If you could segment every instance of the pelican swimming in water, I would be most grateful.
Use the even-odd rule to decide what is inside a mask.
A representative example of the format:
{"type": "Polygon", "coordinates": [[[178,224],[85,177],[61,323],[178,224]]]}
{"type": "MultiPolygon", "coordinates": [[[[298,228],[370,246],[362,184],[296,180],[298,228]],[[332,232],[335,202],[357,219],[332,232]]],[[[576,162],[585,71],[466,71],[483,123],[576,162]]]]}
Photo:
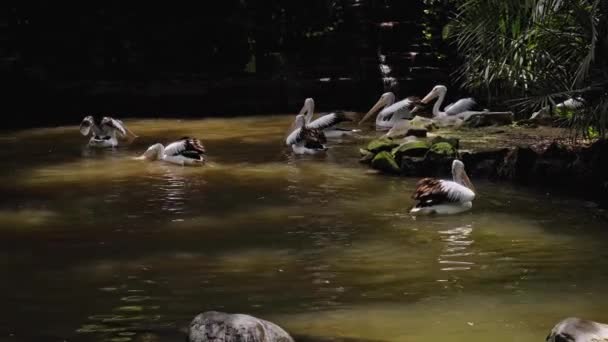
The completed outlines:
{"type": "Polygon", "coordinates": [[[80,133],[85,136],[91,135],[88,145],[92,147],[116,147],[118,144],[118,137],[131,140],[138,137],[126,127],[122,121],[109,117],[103,117],[100,122],[92,116],[86,116],[80,124],[80,133]]]}
{"type": "Polygon", "coordinates": [[[159,160],[183,166],[202,166],[205,162],[206,150],[199,139],[187,137],[183,137],[177,141],[173,142],[166,146],[166,147],[159,143],[150,146],[140,157],[136,157],[137,160],[148,160],[150,161],[159,160]]]}
{"type": "Polygon", "coordinates": [[[303,106],[299,113],[300,114],[305,114],[306,127],[313,129],[322,129],[327,138],[335,138],[350,135],[360,130],[346,129],[336,127],[339,123],[352,120],[343,113],[341,112],[327,114],[313,120],[315,105],[313,98],[306,98],[303,106]]]}
{"type": "Polygon", "coordinates": [[[378,101],[362,119],[359,123],[359,126],[375,114],[378,113],[376,120],[376,128],[382,130],[388,130],[403,119],[409,119],[413,118],[412,111],[419,102],[421,100],[417,97],[412,96],[395,103],[395,95],[391,92],[387,92],[382,95],[378,101]]]}
{"type": "Polygon", "coordinates": [[[451,181],[432,178],[426,178],[422,179],[417,183],[415,192],[412,197],[418,203],[411,209],[410,213],[417,215],[442,214],[455,214],[467,211],[472,208],[472,202],[475,197],[475,190],[465,171],[464,164],[459,160],[454,160],[452,164],[452,172],[453,180],[451,181]]]}
{"type": "MultiPolygon", "coordinates": [[[[423,104],[427,104],[437,98],[437,100],[434,105],[432,112],[434,119],[437,118],[456,116],[461,119],[465,119],[472,114],[481,112],[471,112],[470,110],[476,105],[476,101],[472,98],[464,98],[446,106],[443,111],[440,109],[445,99],[447,92],[447,87],[443,85],[437,85],[419,102],[423,104]]],[[[416,108],[413,112],[417,112],[416,108]]]]}
{"type": "Polygon", "coordinates": [[[326,138],[322,128],[312,128],[307,125],[305,117],[303,114],[298,114],[290,130],[290,134],[286,138],[285,142],[287,146],[291,146],[294,153],[299,154],[316,154],[324,152],[328,149],[324,144],[326,143],[326,138]]]}

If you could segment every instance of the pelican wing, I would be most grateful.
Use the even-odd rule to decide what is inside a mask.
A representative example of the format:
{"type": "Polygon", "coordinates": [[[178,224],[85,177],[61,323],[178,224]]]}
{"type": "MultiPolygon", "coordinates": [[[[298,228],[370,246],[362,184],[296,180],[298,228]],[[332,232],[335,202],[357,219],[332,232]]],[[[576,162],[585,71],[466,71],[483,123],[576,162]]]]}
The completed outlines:
{"type": "Polygon", "coordinates": [[[462,203],[472,201],[475,197],[475,193],[470,189],[462,185],[452,181],[440,180],[432,178],[424,178],[417,183],[416,189],[412,197],[413,199],[419,201],[418,206],[429,206],[444,203],[462,203]]]}
{"type": "Polygon", "coordinates": [[[206,150],[199,139],[187,137],[183,137],[183,138],[179,140],[168,145],[165,149],[165,154],[171,156],[182,155],[191,158],[205,154],[206,150]]]}
{"type": "Polygon", "coordinates": [[[476,101],[472,98],[466,98],[458,100],[458,101],[447,106],[446,106],[444,110],[447,115],[456,115],[463,112],[471,110],[476,104],[476,101]]]}
{"type": "Polygon", "coordinates": [[[412,118],[411,111],[419,101],[419,99],[415,97],[409,97],[384,108],[379,114],[383,121],[391,120],[394,115],[396,115],[400,118],[412,118]]]}
{"type": "Polygon", "coordinates": [[[353,121],[344,114],[345,113],[339,112],[337,113],[332,113],[322,116],[311,122],[307,126],[308,128],[315,129],[324,129],[332,127],[342,122],[349,121],[353,121]]]}
{"type": "Polygon", "coordinates": [[[122,136],[126,136],[127,134],[126,130],[122,121],[114,119],[110,117],[104,117],[101,124],[106,127],[117,130],[122,136]]]}
{"type": "Polygon", "coordinates": [[[80,125],[80,131],[82,135],[86,136],[90,134],[91,129],[95,124],[94,125],[94,120],[92,116],[86,116],[82,121],[80,125]]]}
{"type": "Polygon", "coordinates": [[[294,130],[287,136],[286,141],[285,140],[287,146],[291,146],[292,145],[297,144],[302,141],[301,133],[302,129],[300,128],[298,128],[294,130]]]}

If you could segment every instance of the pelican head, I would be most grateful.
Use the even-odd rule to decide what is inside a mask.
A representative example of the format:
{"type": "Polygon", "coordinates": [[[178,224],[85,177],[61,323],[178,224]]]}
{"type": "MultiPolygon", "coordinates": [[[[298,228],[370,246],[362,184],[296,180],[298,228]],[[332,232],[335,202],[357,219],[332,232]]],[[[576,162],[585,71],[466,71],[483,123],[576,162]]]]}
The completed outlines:
{"type": "Polygon", "coordinates": [[[390,92],[388,92],[383,94],[377,102],[360,121],[359,124],[360,125],[366,121],[375,114],[381,109],[388,106],[392,105],[395,101],[395,97],[394,93],[390,92]]]}
{"type": "Polygon", "coordinates": [[[452,164],[452,175],[455,182],[460,184],[468,188],[474,192],[476,191],[465,170],[465,167],[463,162],[457,159],[455,159],[452,164]]]}
{"type": "Polygon", "coordinates": [[[443,85],[436,85],[420,102],[424,104],[427,104],[434,99],[446,94],[447,92],[447,87],[443,85]]]}
{"type": "Polygon", "coordinates": [[[313,115],[314,115],[314,110],[315,104],[313,98],[306,98],[304,102],[304,104],[299,113],[299,115],[305,115],[305,118],[307,122],[311,120],[313,115]]]}
{"type": "Polygon", "coordinates": [[[162,144],[158,143],[151,146],[140,156],[135,158],[137,160],[147,160],[151,161],[158,160],[162,159],[162,155],[164,152],[164,147],[162,144]]]}

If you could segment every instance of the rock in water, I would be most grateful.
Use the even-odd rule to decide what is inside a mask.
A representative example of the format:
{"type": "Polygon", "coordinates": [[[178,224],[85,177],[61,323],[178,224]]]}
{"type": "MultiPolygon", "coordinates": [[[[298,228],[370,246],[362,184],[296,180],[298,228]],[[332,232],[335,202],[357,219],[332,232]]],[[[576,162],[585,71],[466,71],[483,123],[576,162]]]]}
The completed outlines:
{"type": "Polygon", "coordinates": [[[366,149],[371,152],[375,154],[380,152],[383,151],[390,151],[395,147],[399,145],[397,142],[390,138],[379,138],[381,139],[377,139],[370,142],[369,143],[366,149]]]}
{"type": "Polygon", "coordinates": [[[416,157],[422,157],[426,154],[430,147],[429,143],[422,141],[409,141],[411,142],[406,142],[394,148],[391,152],[395,158],[395,160],[401,160],[403,156],[416,157]]]}
{"type": "Polygon", "coordinates": [[[556,324],[546,339],[547,342],[585,342],[608,341],[608,325],[578,318],[572,317],[563,320],[556,324]]]}
{"type": "Polygon", "coordinates": [[[400,173],[400,167],[396,162],[392,154],[386,151],[382,151],[375,156],[371,163],[372,168],[379,170],[386,173],[395,174],[400,173]]]}
{"type": "Polygon", "coordinates": [[[252,316],[241,314],[229,314],[221,312],[209,311],[198,315],[194,318],[190,325],[188,340],[190,342],[294,342],[291,336],[281,328],[273,323],[252,316]]]}

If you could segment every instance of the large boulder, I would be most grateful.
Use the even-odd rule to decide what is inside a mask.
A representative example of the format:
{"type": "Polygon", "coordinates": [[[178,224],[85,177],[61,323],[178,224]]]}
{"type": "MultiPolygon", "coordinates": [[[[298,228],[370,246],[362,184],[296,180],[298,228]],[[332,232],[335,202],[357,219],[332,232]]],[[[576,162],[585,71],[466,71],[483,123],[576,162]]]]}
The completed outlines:
{"type": "Polygon", "coordinates": [[[556,324],[549,334],[546,339],[547,342],[591,342],[608,341],[608,325],[605,324],[573,317],[569,317],[556,324]]]}
{"type": "Polygon", "coordinates": [[[400,144],[396,141],[390,138],[380,138],[369,142],[366,149],[371,152],[375,154],[376,154],[382,151],[390,151],[394,148],[400,144]]]}
{"type": "Polygon", "coordinates": [[[391,153],[392,153],[396,160],[401,160],[403,156],[416,157],[422,157],[426,154],[430,147],[429,143],[422,141],[418,140],[416,141],[411,141],[403,143],[393,149],[391,153]]]}
{"type": "Polygon", "coordinates": [[[386,151],[382,151],[375,156],[371,163],[372,168],[379,170],[385,173],[394,174],[400,173],[400,167],[396,162],[392,154],[386,151]]]}
{"type": "Polygon", "coordinates": [[[447,138],[440,136],[435,136],[431,141],[431,145],[436,144],[442,142],[446,142],[453,146],[455,149],[459,149],[460,145],[460,139],[456,138],[447,138]]]}
{"type": "Polygon", "coordinates": [[[197,315],[191,322],[188,335],[188,342],[294,342],[291,336],[281,328],[275,324],[252,316],[241,314],[230,314],[221,312],[210,311],[197,315]]]}
{"type": "Polygon", "coordinates": [[[491,126],[510,125],[513,123],[514,114],[511,112],[480,112],[471,115],[466,118],[465,123],[466,126],[474,128],[481,127],[491,126]]]}

